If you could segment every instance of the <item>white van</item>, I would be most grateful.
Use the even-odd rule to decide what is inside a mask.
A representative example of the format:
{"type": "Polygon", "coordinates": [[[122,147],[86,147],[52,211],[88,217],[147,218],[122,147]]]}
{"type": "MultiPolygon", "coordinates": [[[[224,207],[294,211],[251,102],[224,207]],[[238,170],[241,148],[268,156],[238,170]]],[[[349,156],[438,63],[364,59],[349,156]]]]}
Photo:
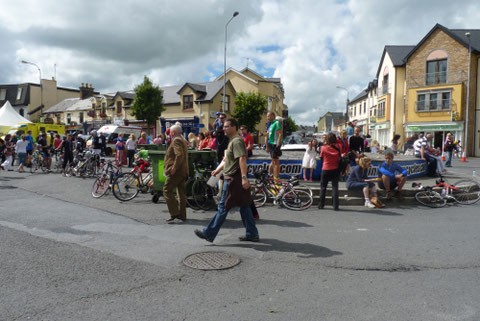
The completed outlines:
{"type": "Polygon", "coordinates": [[[105,125],[96,131],[98,134],[102,133],[106,138],[106,142],[107,148],[106,146],[105,154],[108,156],[114,153],[115,149],[115,144],[114,140],[118,137],[119,134],[124,134],[124,141],[126,142],[130,134],[134,134],[137,141],[140,136],[142,129],[141,127],[129,126],[105,125]]]}

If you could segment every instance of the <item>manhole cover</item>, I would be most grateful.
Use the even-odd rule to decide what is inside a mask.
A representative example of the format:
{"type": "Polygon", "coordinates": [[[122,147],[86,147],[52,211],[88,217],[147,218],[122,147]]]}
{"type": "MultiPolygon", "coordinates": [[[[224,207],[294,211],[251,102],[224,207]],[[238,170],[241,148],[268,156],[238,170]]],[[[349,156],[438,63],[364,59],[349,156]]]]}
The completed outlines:
{"type": "Polygon", "coordinates": [[[205,270],[216,270],[227,269],[232,267],[240,263],[240,258],[237,256],[229,253],[219,252],[202,252],[193,254],[185,258],[183,262],[186,266],[196,269],[205,270]]]}

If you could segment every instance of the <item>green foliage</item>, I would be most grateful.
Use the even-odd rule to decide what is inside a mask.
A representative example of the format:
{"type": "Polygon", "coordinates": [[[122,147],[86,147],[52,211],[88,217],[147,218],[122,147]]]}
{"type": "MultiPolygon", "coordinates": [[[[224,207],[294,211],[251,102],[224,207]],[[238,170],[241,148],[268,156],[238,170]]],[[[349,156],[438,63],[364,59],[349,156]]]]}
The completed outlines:
{"type": "Polygon", "coordinates": [[[289,133],[295,132],[298,131],[298,125],[296,125],[294,120],[289,116],[288,117],[285,121],[286,127],[286,132],[289,133]]]}
{"type": "Polygon", "coordinates": [[[233,117],[239,121],[239,125],[246,125],[250,133],[256,132],[255,128],[257,124],[261,121],[262,116],[265,112],[267,108],[268,104],[266,97],[260,94],[254,93],[250,93],[246,94],[243,92],[241,92],[236,95],[235,100],[235,108],[232,114],[233,117]]]}
{"type": "Polygon", "coordinates": [[[131,108],[132,112],[131,114],[138,120],[145,120],[149,127],[155,125],[162,112],[165,111],[163,100],[163,91],[159,87],[154,85],[150,79],[145,75],[143,83],[136,86],[134,90],[135,90],[135,97],[131,108]]]}

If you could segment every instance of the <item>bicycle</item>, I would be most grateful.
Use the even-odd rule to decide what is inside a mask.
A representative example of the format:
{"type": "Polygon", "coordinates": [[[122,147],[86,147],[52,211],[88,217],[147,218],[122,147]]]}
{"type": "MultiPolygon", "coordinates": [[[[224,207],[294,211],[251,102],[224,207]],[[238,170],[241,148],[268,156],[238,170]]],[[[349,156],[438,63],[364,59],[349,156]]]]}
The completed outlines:
{"type": "Polygon", "coordinates": [[[193,200],[187,197],[187,202],[190,207],[194,208],[198,208],[204,210],[209,210],[217,207],[218,203],[217,194],[218,196],[218,187],[213,187],[207,184],[207,182],[211,175],[212,169],[214,165],[212,163],[194,162],[194,168],[195,174],[192,182],[191,183],[191,196],[193,200]]]}
{"type": "Polygon", "coordinates": [[[33,173],[37,170],[40,169],[44,172],[47,172],[48,170],[46,166],[45,165],[45,160],[42,154],[37,150],[35,150],[32,154],[31,161],[30,172],[33,173]]]}
{"type": "Polygon", "coordinates": [[[153,174],[150,168],[150,163],[146,161],[139,159],[136,165],[131,172],[121,174],[115,178],[113,185],[113,194],[118,200],[123,201],[128,201],[136,197],[139,192],[145,193],[149,190],[150,186],[153,181],[153,174]]]}
{"type": "Polygon", "coordinates": [[[420,183],[412,183],[412,187],[417,187],[421,190],[415,194],[416,200],[423,205],[433,208],[437,208],[444,207],[449,200],[453,200],[457,203],[464,205],[471,205],[477,203],[480,199],[480,184],[471,179],[463,179],[451,185],[445,182],[442,175],[440,178],[436,180],[436,185],[430,187],[428,186],[424,186],[420,183]],[[441,193],[435,191],[439,188],[442,188],[441,193]]]}
{"type": "Polygon", "coordinates": [[[117,166],[116,162],[109,160],[102,168],[102,172],[98,176],[94,182],[92,186],[91,193],[94,198],[99,198],[107,194],[109,190],[113,188],[114,181],[121,173],[121,167],[117,166]]]}
{"type": "Polygon", "coordinates": [[[254,202],[257,207],[263,206],[266,202],[268,197],[273,198],[273,203],[276,205],[281,205],[292,210],[304,210],[310,207],[313,202],[313,193],[309,187],[302,187],[298,188],[299,183],[298,178],[293,176],[287,181],[278,180],[269,175],[267,170],[262,170],[254,173],[255,183],[251,188],[251,194],[254,202]]]}

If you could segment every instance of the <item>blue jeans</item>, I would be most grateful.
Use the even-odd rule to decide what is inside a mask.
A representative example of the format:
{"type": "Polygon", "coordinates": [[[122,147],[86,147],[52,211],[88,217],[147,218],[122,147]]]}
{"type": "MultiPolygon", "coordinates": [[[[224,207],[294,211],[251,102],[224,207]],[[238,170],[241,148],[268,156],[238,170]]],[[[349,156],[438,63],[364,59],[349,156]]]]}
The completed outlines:
{"type": "Polygon", "coordinates": [[[372,182],[352,182],[349,187],[348,190],[362,190],[363,188],[369,186],[367,187],[372,188],[375,184],[372,182]]]}
{"type": "MultiPolygon", "coordinates": [[[[225,180],[223,186],[222,192],[222,196],[220,202],[218,206],[218,210],[216,214],[212,219],[208,225],[202,231],[207,239],[215,239],[229,212],[228,210],[225,210],[225,204],[229,182],[230,181],[225,180]]],[[[257,237],[258,233],[250,206],[243,206],[245,207],[240,207],[240,211],[242,222],[246,229],[246,237],[257,237]]]]}
{"type": "Polygon", "coordinates": [[[451,151],[447,151],[446,153],[445,151],[446,157],[446,161],[445,166],[446,166],[450,167],[451,165],[452,157],[452,153],[451,151]]]}

